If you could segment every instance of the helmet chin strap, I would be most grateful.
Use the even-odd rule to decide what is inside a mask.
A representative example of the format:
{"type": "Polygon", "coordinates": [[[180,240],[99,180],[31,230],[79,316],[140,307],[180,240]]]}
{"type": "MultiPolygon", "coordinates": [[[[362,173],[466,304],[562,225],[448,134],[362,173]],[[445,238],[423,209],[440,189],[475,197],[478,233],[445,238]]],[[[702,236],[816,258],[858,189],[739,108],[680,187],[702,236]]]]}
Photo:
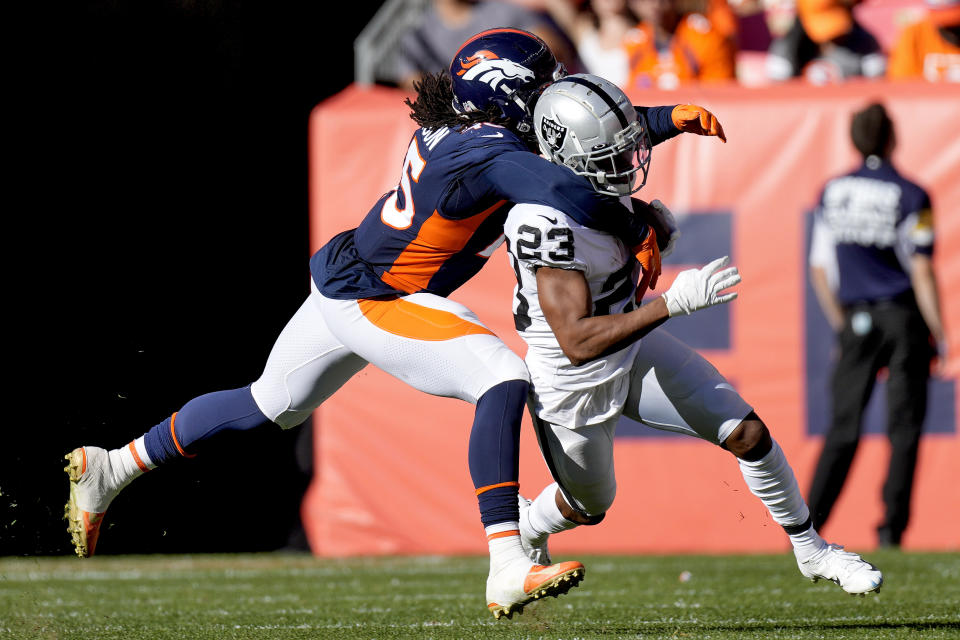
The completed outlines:
{"type": "MultiPolygon", "coordinates": [[[[518,94],[518,92],[502,85],[503,90],[511,101],[519,107],[523,113],[527,114],[528,118],[531,115],[527,109],[527,105],[518,94]]],[[[523,120],[522,120],[517,123],[516,128],[520,133],[529,133],[532,129],[531,124],[523,120]]]]}

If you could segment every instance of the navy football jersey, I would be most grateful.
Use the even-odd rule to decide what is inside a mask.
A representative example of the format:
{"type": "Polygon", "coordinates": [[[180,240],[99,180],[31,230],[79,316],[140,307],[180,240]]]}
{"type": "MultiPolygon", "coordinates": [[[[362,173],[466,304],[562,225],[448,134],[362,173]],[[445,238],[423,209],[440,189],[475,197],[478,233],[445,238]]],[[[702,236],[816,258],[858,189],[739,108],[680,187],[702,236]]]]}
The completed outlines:
{"type": "MultiPolygon", "coordinates": [[[[546,205],[562,211],[580,224],[616,235],[632,246],[640,243],[647,233],[647,227],[615,198],[595,193],[589,181],[530,152],[522,141],[509,129],[486,122],[461,130],[445,127],[434,130],[418,129],[413,136],[404,160],[399,186],[381,197],[356,229],[345,231],[334,238],[311,258],[311,273],[320,291],[329,298],[352,299],[425,291],[446,297],[477,273],[503,239],[503,223],[512,204],[521,202],[546,205]]],[[[676,131],[660,131],[652,126],[653,139],[658,142],[668,138],[676,131]]]]}
{"type": "Polygon", "coordinates": [[[934,244],[931,204],[928,194],[919,186],[903,177],[888,163],[872,155],[858,170],[831,180],[825,185],[815,214],[813,243],[811,249],[811,263],[833,270],[838,298],[843,304],[893,299],[912,290],[909,268],[904,266],[911,254],[932,255],[934,244]]]}

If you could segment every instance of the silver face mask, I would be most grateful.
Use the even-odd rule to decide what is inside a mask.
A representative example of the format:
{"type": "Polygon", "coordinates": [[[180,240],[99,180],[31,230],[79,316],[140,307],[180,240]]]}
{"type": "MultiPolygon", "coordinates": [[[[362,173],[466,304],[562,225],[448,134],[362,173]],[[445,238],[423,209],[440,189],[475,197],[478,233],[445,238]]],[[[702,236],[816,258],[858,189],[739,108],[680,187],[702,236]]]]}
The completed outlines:
{"type": "Polygon", "coordinates": [[[645,118],[638,114],[626,95],[617,87],[599,76],[587,74],[576,74],[556,81],[544,90],[537,102],[534,114],[534,126],[541,152],[554,163],[566,166],[579,175],[587,177],[597,192],[617,196],[629,195],[636,192],[645,184],[651,159],[651,145],[645,118]],[[638,172],[643,176],[638,181],[638,172]]]}

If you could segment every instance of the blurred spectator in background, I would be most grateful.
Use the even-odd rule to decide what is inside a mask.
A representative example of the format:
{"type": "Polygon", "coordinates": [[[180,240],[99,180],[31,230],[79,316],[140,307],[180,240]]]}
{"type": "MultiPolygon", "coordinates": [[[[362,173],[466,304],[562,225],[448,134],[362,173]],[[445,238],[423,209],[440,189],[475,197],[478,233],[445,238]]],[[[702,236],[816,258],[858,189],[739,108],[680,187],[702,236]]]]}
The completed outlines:
{"type": "Polygon", "coordinates": [[[422,74],[441,71],[448,68],[454,55],[468,38],[477,33],[491,28],[510,27],[532,32],[544,40],[560,61],[567,62],[572,58],[566,39],[543,17],[521,6],[496,0],[432,0],[431,6],[424,15],[421,23],[402,38],[398,55],[396,71],[399,85],[409,90],[422,74]]]}
{"type": "MultiPolygon", "coordinates": [[[[736,40],[739,50],[761,51],[765,52],[769,49],[772,33],[771,22],[776,14],[776,8],[782,0],[728,0],[728,5],[734,24],[736,40]]],[[[791,3],[791,18],[793,16],[791,3]]]]}
{"type": "Polygon", "coordinates": [[[894,79],[916,79],[923,78],[929,81],[960,82],[960,0],[926,0],[928,12],[925,18],[905,28],[899,36],[891,52],[888,73],[888,77],[894,79]]]}
{"type": "Polygon", "coordinates": [[[722,81],[735,79],[736,33],[736,19],[725,0],[629,0],[629,6],[641,21],[627,36],[625,43],[629,65],[628,88],[650,88],[673,89],[684,83],[703,81],[722,81]]]}
{"type": "Polygon", "coordinates": [[[839,356],[834,366],[831,385],[832,417],[812,483],[808,500],[814,527],[821,531],[843,486],[860,440],[863,413],[881,368],[887,367],[887,431],[891,445],[889,469],[882,493],[885,506],[884,519],[877,529],[880,546],[898,546],[907,524],[919,442],[927,405],[927,387],[932,353],[930,334],[941,345],[945,344],[936,283],[932,263],[934,240],[932,206],[926,191],[901,176],[889,162],[895,142],[894,125],[881,104],[873,104],[854,115],[851,127],[852,142],[864,159],[863,165],[852,173],[832,179],[825,185],[815,216],[810,258],[811,282],[826,317],[838,336],[839,356]]]}
{"type": "Polygon", "coordinates": [[[886,60],[876,39],[855,20],[851,8],[860,0],[797,0],[796,6],[797,16],[791,28],[782,36],[772,41],[767,62],[767,71],[770,79],[781,80],[802,75],[815,84],[824,84],[841,81],[854,76],[879,77],[885,74],[886,60]]]}
{"type": "Polygon", "coordinates": [[[573,41],[582,64],[586,71],[600,76],[621,87],[625,87],[628,77],[628,59],[623,45],[626,34],[638,23],[638,17],[627,7],[627,0],[586,0],[578,5],[570,0],[548,0],[547,6],[552,17],[573,41]]]}

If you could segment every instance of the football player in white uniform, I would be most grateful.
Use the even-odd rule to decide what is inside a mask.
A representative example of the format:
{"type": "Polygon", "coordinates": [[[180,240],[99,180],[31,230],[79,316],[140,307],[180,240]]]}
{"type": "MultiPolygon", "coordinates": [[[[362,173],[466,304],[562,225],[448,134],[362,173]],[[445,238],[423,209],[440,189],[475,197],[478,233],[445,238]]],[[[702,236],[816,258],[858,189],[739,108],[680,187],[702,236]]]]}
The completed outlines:
{"type": "MultiPolygon", "coordinates": [[[[532,382],[530,407],[542,452],[555,480],[531,502],[521,498],[521,534],[525,549],[536,562],[548,563],[547,536],[584,524],[598,524],[614,500],[616,486],[613,464],[614,430],[621,413],[654,428],[690,434],[718,445],[736,455],[746,484],[789,535],[801,573],[808,578],[832,580],[852,595],[879,590],[882,573],[857,555],[824,541],[811,525],[810,515],[784,453],[752,408],[708,361],[660,327],[667,319],[733,300],[737,294],[729,289],[740,282],[740,275],[724,256],[701,268],[682,271],[667,292],[639,307],[637,301],[649,284],[636,282],[641,270],[629,250],[614,236],[578,224],[561,211],[541,205],[520,204],[510,212],[505,227],[511,261],[518,280],[514,302],[515,327],[530,347],[526,359],[532,382]]],[[[534,123],[543,155],[590,179],[597,191],[625,197],[642,187],[650,161],[645,125],[621,90],[598,76],[579,74],[555,82],[543,92],[535,108],[534,123]]],[[[669,211],[657,201],[645,213],[659,219],[664,254],[672,248],[676,226],[669,211]]]]}

